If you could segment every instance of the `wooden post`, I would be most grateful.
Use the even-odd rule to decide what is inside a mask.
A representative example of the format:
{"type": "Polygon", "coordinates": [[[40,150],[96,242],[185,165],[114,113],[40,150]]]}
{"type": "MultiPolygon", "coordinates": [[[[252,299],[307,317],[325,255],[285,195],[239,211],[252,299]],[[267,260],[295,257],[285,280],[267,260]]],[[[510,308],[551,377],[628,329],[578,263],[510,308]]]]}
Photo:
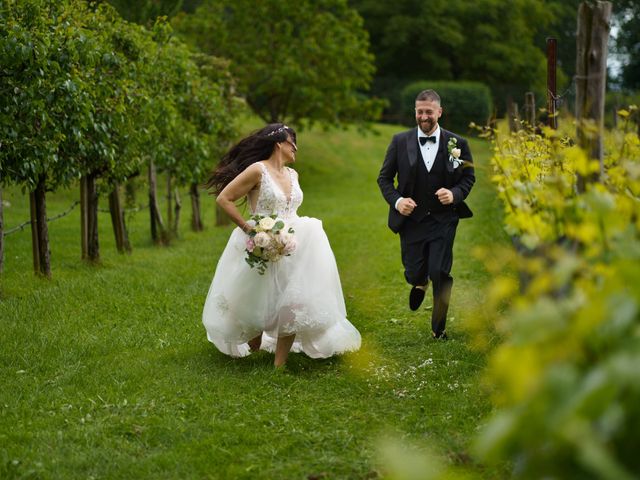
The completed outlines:
{"type": "Polygon", "coordinates": [[[604,126],[604,112],[606,77],[606,65],[612,6],[610,2],[602,1],[581,3],[578,11],[577,32],[576,91],[576,115],[578,144],[600,163],[600,174],[591,179],[578,177],[578,191],[584,191],[586,182],[590,180],[597,180],[603,171],[603,147],[602,134],[604,126]]]}
{"type": "Polygon", "coordinates": [[[524,119],[526,123],[531,130],[534,130],[536,126],[536,111],[535,96],[533,92],[525,92],[525,104],[524,119]]]}
{"type": "Polygon", "coordinates": [[[558,128],[556,102],[557,94],[556,77],[557,55],[557,39],[551,37],[547,39],[547,113],[548,117],[547,122],[548,126],[554,129],[558,128]]]}
{"type": "Polygon", "coordinates": [[[510,132],[514,133],[520,130],[520,124],[519,111],[518,104],[509,100],[507,106],[508,104],[508,116],[509,126],[510,132]]]}
{"type": "Polygon", "coordinates": [[[131,247],[128,238],[124,217],[124,213],[120,199],[119,188],[118,184],[115,184],[113,189],[109,196],[109,207],[116,244],[116,247],[119,253],[131,253],[131,247]]]}

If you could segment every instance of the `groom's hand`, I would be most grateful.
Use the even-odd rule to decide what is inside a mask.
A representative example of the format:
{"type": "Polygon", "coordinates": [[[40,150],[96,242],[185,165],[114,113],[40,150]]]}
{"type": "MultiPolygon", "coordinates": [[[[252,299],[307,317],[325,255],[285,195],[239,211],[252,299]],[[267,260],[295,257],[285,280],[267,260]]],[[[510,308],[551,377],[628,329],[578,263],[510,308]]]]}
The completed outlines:
{"type": "Polygon", "coordinates": [[[453,202],[453,194],[450,190],[443,188],[441,188],[435,192],[436,195],[441,204],[446,205],[452,204],[453,202]]]}
{"type": "Polygon", "coordinates": [[[409,216],[413,211],[417,205],[412,198],[404,198],[397,204],[397,209],[401,214],[405,216],[409,216]]]}

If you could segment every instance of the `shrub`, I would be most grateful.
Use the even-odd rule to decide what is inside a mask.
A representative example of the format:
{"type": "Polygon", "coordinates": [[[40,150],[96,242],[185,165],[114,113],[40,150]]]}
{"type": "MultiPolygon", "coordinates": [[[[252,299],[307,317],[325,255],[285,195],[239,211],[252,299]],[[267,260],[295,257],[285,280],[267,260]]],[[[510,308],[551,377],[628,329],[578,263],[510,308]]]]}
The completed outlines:
{"type": "Polygon", "coordinates": [[[478,313],[474,338],[480,346],[502,339],[490,355],[486,377],[499,411],[478,437],[478,450],[483,461],[512,461],[515,478],[635,478],[640,468],[640,459],[632,445],[636,443],[640,417],[640,297],[640,141],[628,123],[636,109],[622,111],[621,129],[606,134],[603,175],[599,181],[588,182],[582,192],[577,189],[576,176],[589,177],[600,170],[599,164],[559,132],[546,129],[544,137],[521,131],[497,143],[493,161],[495,182],[504,205],[507,231],[521,240],[529,252],[487,252],[487,265],[495,276],[489,288],[485,310],[478,313]],[[524,286],[510,275],[505,274],[505,265],[513,265],[529,277],[524,286]]]}

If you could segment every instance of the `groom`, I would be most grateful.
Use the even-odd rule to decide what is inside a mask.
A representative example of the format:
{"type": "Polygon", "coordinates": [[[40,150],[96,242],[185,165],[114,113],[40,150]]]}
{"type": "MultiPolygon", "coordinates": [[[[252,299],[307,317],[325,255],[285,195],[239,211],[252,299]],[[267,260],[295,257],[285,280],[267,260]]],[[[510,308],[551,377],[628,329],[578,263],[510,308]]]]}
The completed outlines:
{"type": "Polygon", "coordinates": [[[453,243],[459,219],[471,217],[473,213],[464,202],[475,181],[472,157],[467,141],[461,137],[440,127],[438,121],[442,113],[439,95],[433,90],[425,90],[419,93],[415,101],[415,116],[418,127],[395,135],[388,148],[378,179],[378,184],[385,199],[390,206],[388,221],[389,228],[400,235],[402,260],[406,280],[412,287],[409,297],[410,310],[417,310],[423,301],[429,280],[433,283],[432,334],[434,338],[447,339],[445,325],[453,281],[451,275],[453,243]],[[397,185],[393,184],[397,176],[397,185]]]}

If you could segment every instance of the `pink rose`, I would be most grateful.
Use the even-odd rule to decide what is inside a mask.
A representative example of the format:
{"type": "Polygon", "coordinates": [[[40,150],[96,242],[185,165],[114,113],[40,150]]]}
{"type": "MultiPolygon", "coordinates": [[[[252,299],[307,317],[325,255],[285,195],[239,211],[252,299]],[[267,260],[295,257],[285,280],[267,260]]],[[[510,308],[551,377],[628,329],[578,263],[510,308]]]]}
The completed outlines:
{"type": "Polygon", "coordinates": [[[284,249],[284,253],[285,255],[289,255],[294,252],[297,246],[295,239],[293,239],[285,245],[284,249]]]}
{"type": "Polygon", "coordinates": [[[253,251],[255,247],[255,243],[252,238],[248,238],[246,242],[246,250],[249,252],[253,252],[253,251]]]}
{"type": "Polygon", "coordinates": [[[297,244],[294,235],[287,233],[281,233],[280,236],[280,241],[283,247],[283,254],[288,255],[295,251],[297,244]]]}

